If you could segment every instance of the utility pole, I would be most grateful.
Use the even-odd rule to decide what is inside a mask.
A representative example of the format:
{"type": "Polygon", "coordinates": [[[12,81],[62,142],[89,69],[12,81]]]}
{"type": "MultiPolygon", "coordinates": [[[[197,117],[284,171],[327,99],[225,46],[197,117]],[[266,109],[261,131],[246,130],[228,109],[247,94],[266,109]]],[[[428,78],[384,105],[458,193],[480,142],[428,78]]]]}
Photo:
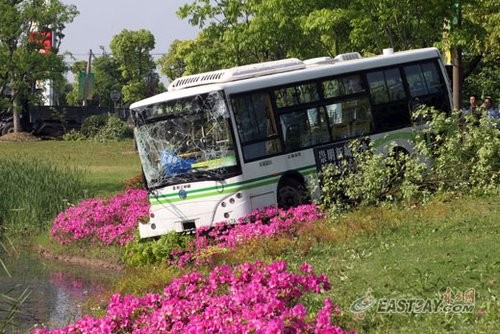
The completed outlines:
{"type": "Polygon", "coordinates": [[[86,68],[85,76],[85,80],[83,92],[83,106],[87,106],[88,104],[88,99],[90,91],[91,85],[91,78],[90,80],[91,72],[91,66],[92,58],[93,54],[91,48],[89,51],[89,56],[86,68]]]}

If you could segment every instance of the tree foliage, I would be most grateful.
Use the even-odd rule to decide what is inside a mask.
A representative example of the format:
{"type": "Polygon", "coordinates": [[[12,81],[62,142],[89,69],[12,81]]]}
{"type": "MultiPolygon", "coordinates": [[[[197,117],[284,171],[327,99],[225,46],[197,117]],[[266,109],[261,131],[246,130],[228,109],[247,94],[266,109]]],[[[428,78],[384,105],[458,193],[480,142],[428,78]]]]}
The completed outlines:
{"type": "Polygon", "coordinates": [[[121,90],[124,102],[128,104],[159,92],[159,77],[155,70],[156,65],[151,55],[151,51],[155,48],[155,40],[153,35],[150,31],[143,29],[135,31],[131,31],[124,29],[119,34],[114,36],[111,42],[110,46],[114,60],[119,64],[119,69],[121,73],[121,78],[124,84],[121,90]]]}
{"type": "Polygon", "coordinates": [[[78,13],[74,5],[64,5],[59,0],[54,0],[47,3],[43,0],[0,0],[0,96],[4,99],[3,104],[15,114],[14,131],[20,131],[20,120],[19,116],[21,107],[23,101],[35,100],[39,97],[39,93],[33,89],[36,80],[55,80],[60,79],[66,68],[63,57],[57,54],[59,44],[64,36],[63,31],[66,25],[71,22],[78,13]],[[35,32],[44,32],[51,31],[57,42],[48,53],[39,53],[41,40],[35,32]],[[8,90],[9,94],[5,94],[8,90]]]}
{"type": "MultiPolygon", "coordinates": [[[[339,1],[315,0],[308,1],[292,0],[228,0],[224,1],[194,0],[178,9],[178,16],[201,29],[199,35],[192,41],[176,41],[165,56],[159,62],[161,69],[171,80],[185,74],[190,74],[245,64],[290,57],[307,58],[357,51],[365,55],[381,53],[384,48],[392,48],[396,51],[408,49],[435,46],[445,52],[453,45],[461,48],[464,55],[464,79],[486,66],[491,72],[499,64],[500,27],[497,23],[500,18],[500,6],[496,0],[424,1],[365,0],[339,1]],[[443,39],[445,19],[452,22],[447,38],[443,39]],[[459,10],[454,7],[455,2],[460,4],[459,10]],[[455,23],[454,18],[461,18],[455,23]]],[[[483,87],[473,78],[474,84],[468,87],[483,87]]]]}

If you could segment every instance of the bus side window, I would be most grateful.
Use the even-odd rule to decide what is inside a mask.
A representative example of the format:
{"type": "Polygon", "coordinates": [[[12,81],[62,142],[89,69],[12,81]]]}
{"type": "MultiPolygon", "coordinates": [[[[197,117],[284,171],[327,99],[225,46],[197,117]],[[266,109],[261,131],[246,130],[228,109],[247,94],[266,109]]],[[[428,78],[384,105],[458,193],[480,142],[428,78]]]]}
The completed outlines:
{"type": "Polygon", "coordinates": [[[250,160],[272,154],[275,154],[281,151],[281,144],[278,137],[277,127],[269,95],[268,93],[258,92],[256,93],[251,93],[238,96],[232,98],[232,103],[238,128],[238,132],[242,146],[243,153],[245,160],[250,160]]]}
{"type": "Polygon", "coordinates": [[[342,103],[334,103],[336,104],[327,105],[326,108],[330,123],[333,140],[339,140],[346,139],[350,137],[350,121],[348,113],[343,109],[342,103]]]}
{"type": "Polygon", "coordinates": [[[438,73],[436,66],[434,63],[423,63],[422,66],[423,75],[426,81],[428,88],[430,94],[439,93],[442,89],[442,84],[440,79],[438,73]]]}
{"type": "Polygon", "coordinates": [[[307,109],[309,132],[308,145],[316,145],[328,142],[330,138],[329,137],[328,127],[326,119],[327,119],[325,108],[322,106],[314,108],[307,109]]]}
{"type": "Polygon", "coordinates": [[[411,96],[414,97],[420,96],[428,94],[428,91],[426,85],[425,79],[423,75],[421,70],[420,65],[407,65],[404,69],[407,79],[411,96]]]}

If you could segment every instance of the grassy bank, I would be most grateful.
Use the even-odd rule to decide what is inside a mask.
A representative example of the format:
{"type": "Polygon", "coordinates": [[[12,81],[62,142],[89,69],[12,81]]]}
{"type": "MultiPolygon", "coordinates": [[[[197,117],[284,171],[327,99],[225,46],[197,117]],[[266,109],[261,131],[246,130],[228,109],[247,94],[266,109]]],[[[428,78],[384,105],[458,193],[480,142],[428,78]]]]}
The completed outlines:
{"type": "Polygon", "coordinates": [[[85,182],[89,192],[98,195],[108,195],[122,190],[124,180],[140,174],[141,169],[138,155],[134,148],[134,144],[132,140],[102,143],[91,141],[45,141],[23,142],[0,142],[0,159],[11,157],[23,157],[27,159],[41,159],[56,167],[65,167],[76,168],[85,171],[85,182]]]}
{"type": "MultiPolygon", "coordinates": [[[[358,235],[346,241],[324,242],[314,245],[302,260],[298,254],[286,254],[290,261],[308,261],[319,272],[326,272],[333,286],[332,297],[346,313],[343,320],[346,327],[353,327],[362,332],[378,333],[397,332],[417,333],[460,332],[491,333],[498,327],[500,318],[498,312],[499,281],[500,265],[498,261],[500,229],[500,213],[498,209],[498,198],[455,199],[448,202],[437,201],[425,207],[408,210],[387,210],[379,208],[356,212],[339,220],[337,230],[340,235],[335,237],[358,235]],[[379,313],[385,309],[380,299],[390,299],[400,301],[404,299],[442,300],[447,288],[451,289],[453,298],[459,297],[458,293],[471,289],[475,289],[475,307],[473,313],[459,313],[431,312],[419,314],[409,312],[395,313],[379,313]],[[348,310],[354,301],[366,295],[369,290],[379,302],[366,311],[364,320],[353,320],[353,313],[348,310]]],[[[457,298],[457,304],[464,303],[457,298]]]]}
{"type": "MultiPolygon", "coordinates": [[[[499,326],[498,303],[500,265],[498,261],[500,225],[500,213],[497,206],[499,198],[438,198],[427,206],[408,209],[376,207],[360,209],[340,217],[328,219],[296,239],[275,237],[251,241],[237,250],[216,254],[210,267],[223,264],[236,264],[261,260],[267,262],[278,259],[287,261],[291,268],[296,268],[304,261],[312,265],[316,273],[326,273],[332,284],[332,290],[320,295],[310,296],[305,306],[316,310],[325,297],[330,297],[343,311],[336,320],[344,328],[350,328],[362,333],[440,333],[444,332],[463,333],[491,333],[499,326]],[[399,302],[419,299],[429,303],[440,302],[449,287],[453,305],[464,304],[463,300],[459,302],[460,294],[474,289],[474,309],[470,312],[413,312],[409,309],[398,312],[382,312],[384,308],[383,299],[399,302]],[[357,315],[349,309],[358,298],[365,297],[369,291],[376,304],[357,315]]],[[[151,291],[159,292],[174,277],[182,273],[173,267],[147,266],[129,272],[116,286],[123,293],[141,294],[151,291]]],[[[209,267],[196,269],[204,272],[210,271],[209,267]]]]}
{"type": "Polygon", "coordinates": [[[0,235],[4,233],[13,236],[30,236],[45,230],[49,226],[56,215],[66,209],[68,205],[77,203],[84,198],[112,195],[123,190],[125,180],[140,174],[140,162],[132,140],[127,141],[101,143],[90,141],[79,141],[75,142],[59,141],[0,142],[0,235]]]}
{"type": "MultiPolygon", "coordinates": [[[[498,259],[499,247],[500,215],[498,208],[499,197],[470,197],[464,198],[449,195],[436,198],[429,204],[410,208],[374,207],[359,209],[339,217],[331,217],[305,233],[295,238],[282,238],[278,236],[251,241],[238,249],[214,254],[212,266],[247,262],[285,260],[294,269],[304,262],[310,263],[318,274],[325,273],[332,284],[332,290],[306,298],[306,307],[317,310],[324,297],[329,297],[344,311],[335,319],[338,324],[362,333],[430,333],[453,332],[491,333],[499,326],[498,303],[500,263],[498,259]],[[470,312],[428,312],[418,313],[407,311],[381,313],[380,300],[409,300],[440,301],[449,288],[454,302],[459,303],[459,292],[474,291],[474,309],[470,312]],[[367,296],[369,291],[376,304],[356,315],[349,308],[358,299],[367,296]]],[[[83,177],[85,186],[99,195],[112,194],[122,190],[124,180],[138,174],[141,168],[131,141],[105,144],[89,142],[52,142],[0,143],[0,157],[15,157],[20,154],[28,158],[41,158],[60,168],[77,168],[85,171],[83,177]]],[[[161,291],[172,279],[181,275],[183,271],[164,265],[128,269],[123,278],[116,282],[115,291],[138,294],[161,291]]],[[[68,254],[118,262],[124,250],[118,247],[104,249],[84,243],[61,247],[51,243],[46,233],[35,241],[56,253],[68,254]]],[[[102,313],[107,297],[98,302],[102,313]]],[[[202,272],[208,272],[210,268],[195,268],[202,272]]]]}

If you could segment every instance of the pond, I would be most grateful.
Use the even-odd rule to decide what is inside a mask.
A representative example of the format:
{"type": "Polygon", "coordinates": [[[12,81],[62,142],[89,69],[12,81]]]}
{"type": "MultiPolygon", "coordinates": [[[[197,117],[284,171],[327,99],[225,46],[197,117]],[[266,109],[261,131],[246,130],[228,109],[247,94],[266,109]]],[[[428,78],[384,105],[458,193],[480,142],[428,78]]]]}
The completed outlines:
{"type": "MultiPolygon", "coordinates": [[[[108,269],[94,268],[56,263],[44,260],[35,254],[23,253],[16,256],[8,256],[0,251],[0,257],[5,264],[11,277],[5,272],[4,268],[0,266],[0,322],[5,319],[7,315],[5,311],[8,307],[2,294],[12,297],[16,297],[22,294],[25,289],[30,290],[30,295],[13,321],[14,325],[9,325],[5,333],[27,333],[35,326],[43,325],[51,329],[62,327],[74,322],[82,317],[85,305],[92,296],[103,296],[105,291],[111,287],[112,282],[119,277],[119,273],[108,269]]],[[[0,324],[0,333],[2,332],[0,324]]]]}

